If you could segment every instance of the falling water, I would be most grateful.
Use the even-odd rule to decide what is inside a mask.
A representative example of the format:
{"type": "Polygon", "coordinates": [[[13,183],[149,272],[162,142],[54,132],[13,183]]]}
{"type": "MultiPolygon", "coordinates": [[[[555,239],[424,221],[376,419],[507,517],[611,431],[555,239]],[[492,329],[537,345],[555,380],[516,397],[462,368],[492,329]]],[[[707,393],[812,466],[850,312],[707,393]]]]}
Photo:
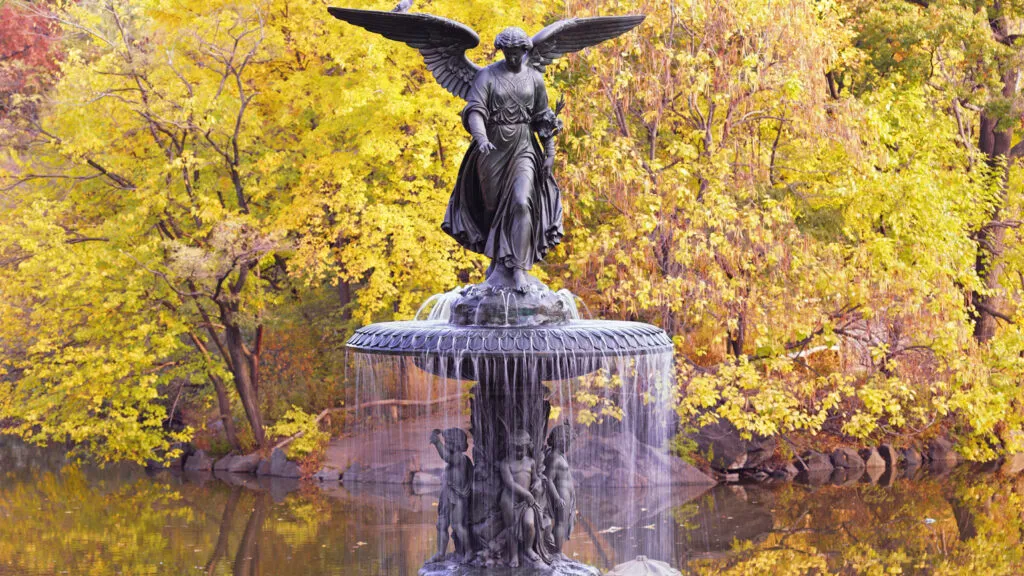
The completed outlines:
{"type": "MultiPolygon", "coordinates": [[[[542,471],[548,432],[561,423],[571,423],[575,438],[566,456],[579,488],[613,490],[636,504],[621,517],[622,529],[632,529],[654,502],[671,500],[671,485],[677,481],[678,461],[668,456],[667,447],[676,430],[672,352],[622,353],[607,356],[539,351],[538,341],[559,338],[561,324],[548,327],[486,329],[484,340],[495,336],[500,343],[486,351],[469,340],[480,338],[481,329],[449,324],[453,306],[463,294],[461,288],[430,297],[416,314],[417,322],[408,323],[415,333],[438,335],[436,348],[407,354],[351,352],[354,392],[346,426],[362,439],[358,459],[364,471],[357,479],[367,482],[399,482],[414,471],[413,490],[438,489],[422,483],[437,477],[444,465],[428,444],[431,429],[461,428],[470,434],[470,454],[476,469],[496,473],[496,463],[512,454],[506,441],[517,428],[530,432],[534,457],[542,471]]],[[[600,351],[610,349],[601,339],[612,337],[606,332],[581,330],[573,336],[580,350],[600,351]]],[[[580,319],[575,295],[565,289],[556,293],[571,317],[569,325],[600,322],[580,319]]],[[[472,512],[473,522],[484,524],[490,511],[484,497],[472,512]]],[[[380,335],[382,348],[396,337],[380,335]]],[[[658,549],[643,552],[659,558],[658,549]]],[[[346,472],[346,484],[354,477],[346,472]]]]}
{"type": "Polygon", "coordinates": [[[468,287],[458,287],[447,292],[432,295],[423,302],[415,314],[414,320],[419,321],[437,321],[448,322],[451,317],[451,307],[461,296],[463,291],[468,287]]]}

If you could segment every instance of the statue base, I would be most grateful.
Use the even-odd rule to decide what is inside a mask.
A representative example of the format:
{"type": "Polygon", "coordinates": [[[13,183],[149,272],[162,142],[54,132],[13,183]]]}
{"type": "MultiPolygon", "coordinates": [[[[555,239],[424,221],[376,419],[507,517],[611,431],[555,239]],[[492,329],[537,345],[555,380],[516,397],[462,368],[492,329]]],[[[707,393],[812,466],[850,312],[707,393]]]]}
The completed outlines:
{"type": "Polygon", "coordinates": [[[601,576],[601,572],[597,568],[564,557],[555,559],[550,566],[543,563],[531,564],[525,562],[515,569],[503,565],[489,566],[480,566],[472,564],[461,564],[452,560],[426,563],[419,571],[419,576],[601,576]]]}
{"type": "Polygon", "coordinates": [[[459,326],[516,327],[537,327],[564,324],[573,319],[575,304],[562,297],[535,278],[530,275],[528,285],[523,288],[496,286],[486,283],[468,286],[451,306],[451,324],[459,326]]]}

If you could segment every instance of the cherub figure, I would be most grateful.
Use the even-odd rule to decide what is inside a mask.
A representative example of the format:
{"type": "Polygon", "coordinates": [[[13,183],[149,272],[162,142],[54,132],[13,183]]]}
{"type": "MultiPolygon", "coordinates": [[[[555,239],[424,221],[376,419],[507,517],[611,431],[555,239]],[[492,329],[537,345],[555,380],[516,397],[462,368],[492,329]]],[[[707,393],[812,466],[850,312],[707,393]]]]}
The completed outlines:
{"type": "Polygon", "coordinates": [[[438,552],[430,561],[435,562],[443,560],[447,552],[450,528],[454,539],[456,557],[463,562],[470,561],[472,554],[469,525],[470,505],[473,477],[473,463],[465,453],[468,449],[468,438],[466,433],[458,428],[450,428],[443,431],[435,429],[431,432],[430,443],[434,445],[446,465],[438,511],[437,534],[438,552]]]}
{"type": "Polygon", "coordinates": [[[569,464],[565,455],[570,446],[572,434],[571,426],[567,423],[553,429],[549,434],[547,439],[548,451],[545,458],[545,469],[548,492],[553,509],[553,524],[552,533],[555,550],[560,553],[565,542],[569,540],[574,526],[576,505],[575,487],[569,464]]]}
{"type": "Polygon", "coordinates": [[[543,561],[549,563],[543,541],[538,535],[543,513],[537,498],[544,494],[543,477],[538,473],[536,463],[528,451],[533,442],[528,432],[521,429],[515,432],[510,440],[515,454],[500,462],[499,466],[503,487],[500,499],[500,506],[507,535],[508,562],[510,567],[518,567],[520,563],[520,550],[529,562],[543,561]]]}

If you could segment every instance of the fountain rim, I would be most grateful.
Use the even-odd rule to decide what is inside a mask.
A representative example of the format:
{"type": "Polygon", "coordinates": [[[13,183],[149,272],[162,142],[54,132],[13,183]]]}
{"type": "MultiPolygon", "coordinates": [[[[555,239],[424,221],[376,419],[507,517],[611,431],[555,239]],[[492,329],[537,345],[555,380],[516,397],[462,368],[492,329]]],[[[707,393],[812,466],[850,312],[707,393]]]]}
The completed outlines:
{"type": "Polygon", "coordinates": [[[375,323],[359,328],[347,342],[346,347],[355,352],[368,354],[428,358],[502,358],[521,357],[526,359],[587,358],[609,358],[673,353],[674,347],[671,339],[661,328],[645,323],[602,319],[598,320],[574,320],[563,323],[535,326],[469,326],[455,325],[445,321],[399,321],[375,323]]]}

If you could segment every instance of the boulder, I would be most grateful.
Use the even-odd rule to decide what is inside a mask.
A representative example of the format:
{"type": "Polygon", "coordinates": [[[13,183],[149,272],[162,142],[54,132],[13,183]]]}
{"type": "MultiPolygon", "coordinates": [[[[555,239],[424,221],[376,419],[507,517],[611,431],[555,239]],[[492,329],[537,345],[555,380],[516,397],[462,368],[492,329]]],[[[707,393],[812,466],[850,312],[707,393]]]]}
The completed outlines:
{"type": "Polygon", "coordinates": [[[939,462],[952,465],[956,464],[959,458],[953,447],[953,443],[949,440],[943,437],[939,437],[932,440],[929,446],[928,453],[929,460],[933,462],[939,462]]]}
{"type": "Polygon", "coordinates": [[[184,471],[208,471],[212,470],[214,462],[203,450],[197,450],[185,460],[184,471]]]}
{"type": "Polygon", "coordinates": [[[239,474],[255,474],[261,461],[261,457],[259,453],[255,452],[248,455],[240,456],[236,456],[230,463],[226,469],[229,472],[239,474]]]}
{"type": "Polygon", "coordinates": [[[440,474],[436,471],[420,471],[414,473],[412,479],[412,483],[414,487],[440,487],[443,481],[442,470],[440,474]]]}
{"type": "Polygon", "coordinates": [[[299,478],[303,475],[297,464],[288,460],[283,449],[276,448],[271,452],[269,476],[284,478],[299,478]]]}
{"type": "Polygon", "coordinates": [[[573,476],[577,485],[597,487],[633,487],[663,485],[712,485],[715,481],[687,462],[662,450],[640,442],[628,432],[607,436],[592,434],[583,435],[574,442],[567,456],[572,465],[573,476]]]}
{"type": "Polygon", "coordinates": [[[866,464],[856,450],[846,447],[841,447],[834,450],[830,457],[830,461],[833,466],[837,468],[842,468],[852,470],[863,470],[866,464]]]}
{"type": "Polygon", "coordinates": [[[917,468],[921,466],[922,462],[921,454],[913,447],[907,447],[902,450],[902,456],[907,468],[917,468]]]}
{"type": "Polygon", "coordinates": [[[410,454],[405,457],[392,461],[363,463],[354,461],[344,472],[343,479],[344,484],[357,483],[404,484],[410,484],[414,474],[421,469],[419,458],[417,454],[410,454]]]}
{"type": "Polygon", "coordinates": [[[257,467],[256,472],[257,476],[270,476],[271,466],[270,460],[261,458],[257,467]]]}
{"type": "Polygon", "coordinates": [[[888,468],[895,468],[899,461],[899,454],[895,448],[890,444],[881,444],[877,450],[878,453],[885,463],[888,468]]]}
{"type": "Polygon", "coordinates": [[[223,457],[216,461],[213,468],[216,471],[227,471],[237,457],[236,455],[230,454],[223,457]]]}
{"type": "Polygon", "coordinates": [[[886,467],[886,462],[874,447],[870,447],[860,450],[860,456],[864,463],[865,468],[870,470],[879,469],[884,470],[886,467]]]}
{"type": "Polygon", "coordinates": [[[721,420],[715,423],[704,426],[688,437],[697,444],[699,452],[707,457],[712,467],[719,470],[734,470],[755,468],[764,464],[773,456],[776,446],[775,437],[754,436],[750,441],[742,439],[738,430],[728,421],[721,420]]]}
{"type": "Polygon", "coordinates": [[[1001,473],[1008,476],[1014,476],[1024,472],[1024,453],[1008,454],[1003,461],[1000,470],[1001,473]]]}
{"type": "Polygon", "coordinates": [[[324,467],[312,476],[314,479],[321,483],[328,484],[336,484],[340,483],[341,477],[340,471],[334,468],[328,467],[324,467]]]}
{"type": "Polygon", "coordinates": [[[819,452],[813,451],[808,451],[801,455],[801,459],[794,462],[794,465],[799,472],[796,478],[798,482],[817,485],[829,482],[833,467],[829,457],[819,452]]]}
{"type": "Polygon", "coordinates": [[[770,476],[774,479],[788,481],[793,480],[798,475],[799,471],[793,463],[788,463],[772,471],[770,476]]]}

